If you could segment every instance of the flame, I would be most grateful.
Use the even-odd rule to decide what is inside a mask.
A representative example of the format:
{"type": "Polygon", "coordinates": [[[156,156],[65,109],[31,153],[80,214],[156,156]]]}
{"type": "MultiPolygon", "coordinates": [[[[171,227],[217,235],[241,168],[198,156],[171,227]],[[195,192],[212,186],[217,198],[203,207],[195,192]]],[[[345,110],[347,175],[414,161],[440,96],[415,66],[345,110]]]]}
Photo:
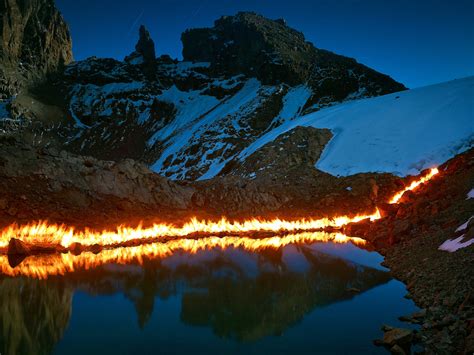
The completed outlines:
{"type": "Polygon", "coordinates": [[[229,221],[224,218],[216,222],[210,221],[200,221],[194,218],[189,222],[180,227],[169,224],[155,224],[148,228],[140,226],[135,228],[120,226],[114,231],[95,231],[88,229],[81,231],[76,231],[71,227],[43,222],[23,226],[11,225],[0,233],[0,247],[6,248],[11,238],[16,238],[25,242],[33,244],[60,245],[66,248],[70,247],[72,243],[79,243],[84,246],[90,246],[98,244],[104,247],[116,246],[133,241],[153,241],[158,238],[175,237],[183,237],[193,234],[237,234],[255,232],[286,232],[318,230],[330,227],[339,228],[349,223],[356,222],[366,219],[375,220],[381,218],[378,210],[371,215],[358,215],[354,217],[343,216],[329,218],[289,221],[280,219],[266,220],[251,219],[243,222],[229,221]]]}
{"type": "Polygon", "coordinates": [[[86,252],[76,255],[70,253],[47,255],[37,255],[31,256],[15,267],[11,267],[6,256],[0,256],[0,273],[11,277],[22,276],[43,279],[53,276],[58,276],[80,271],[84,271],[112,263],[121,265],[130,264],[143,265],[144,261],[168,257],[178,251],[194,254],[200,251],[215,248],[241,248],[250,252],[254,252],[268,248],[277,249],[290,244],[303,243],[326,242],[345,243],[352,242],[361,246],[366,243],[363,239],[349,237],[339,233],[313,232],[302,232],[302,233],[258,239],[247,237],[207,237],[195,239],[181,238],[162,243],[146,244],[133,247],[123,247],[104,250],[97,254],[86,252]]]}
{"type": "MultiPolygon", "coordinates": [[[[382,218],[377,208],[372,214],[315,219],[304,219],[291,221],[280,219],[264,220],[252,219],[241,222],[228,220],[224,218],[218,221],[200,221],[195,218],[181,226],[163,223],[155,224],[148,228],[119,226],[114,230],[96,231],[91,229],[77,230],[71,227],[43,222],[33,223],[22,226],[14,224],[0,231],[0,252],[8,247],[11,239],[15,238],[30,244],[42,246],[60,246],[68,250],[75,242],[87,247],[98,244],[104,249],[97,255],[90,252],[84,252],[77,256],[68,253],[51,255],[38,255],[30,257],[14,268],[10,267],[6,256],[0,256],[0,273],[12,276],[25,275],[40,278],[44,278],[53,275],[61,275],[78,270],[87,269],[112,262],[123,264],[133,262],[141,263],[144,258],[166,257],[178,250],[194,253],[200,250],[219,247],[224,248],[232,247],[255,251],[265,248],[278,248],[293,243],[321,241],[332,241],[340,243],[353,242],[360,244],[364,243],[363,239],[349,237],[338,233],[313,232],[331,227],[338,228],[367,219],[372,221],[382,218]],[[243,236],[243,234],[253,232],[292,233],[299,232],[303,233],[257,239],[243,236]],[[124,247],[130,242],[141,244],[135,247],[124,247]],[[190,238],[191,235],[200,235],[200,238],[190,238]],[[224,237],[215,236],[221,234],[228,236],[224,237]]],[[[428,181],[440,172],[434,167],[430,172],[395,194],[390,200],[391,204],[398,203],[404,192],[416,189],[419,185],[428,181]]]]}
{"type": "Polygon", "coordinates": [[[419,179],[414,181],[408,186],[394,195],[389,202],[391,204],[397,204],[405,192],[414,190],[415,189],[420,185],[430,180],[436,175],[440,172],[437,168],[432,168],[429,173],[425,176],[420,178],[419,179]]]}

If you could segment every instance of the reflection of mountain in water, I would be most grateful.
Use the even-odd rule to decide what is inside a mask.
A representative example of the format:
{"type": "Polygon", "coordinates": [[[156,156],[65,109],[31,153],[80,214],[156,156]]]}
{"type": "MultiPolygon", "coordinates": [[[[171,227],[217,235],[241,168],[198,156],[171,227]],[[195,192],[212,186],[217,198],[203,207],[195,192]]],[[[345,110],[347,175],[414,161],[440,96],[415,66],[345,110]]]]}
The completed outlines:
{"type": "Polygon", "coordinates": [[[60,340],[69,322],[72,311],[72,301],[73,289],[60,282],[43,282],[36,280],[19,278],[0,280],[0,353],[8,355],[13,354],[50,354],[56,342],[60,340]]]}
{"type": "Polygon", "coordinates": [[[2,354],[31,353],[48,353],[62,336],[71,315],[72,290],[79,289],[90,294],[106,294],[122,293],[135,304],[139,327],[143,327],[152,315],[156,297],[165,299],[172,295],[182,295],[181,321],[193,325],[211,327],[216,335],[244,341],[252,341],[268,335],[279,334],[303,318],[305,314],[317,307],[350,298],[352,294],[348,288],[356,288],[363,291],[390,280],[388,273],[317,252],[307,247],[296,247],[291,258],[287,258],[284,250],[269,249],[254,255],[241,251],[212,251],[199,253],[195,255],[174,255],[167,259],[146,261],[143,267],[130,265],[124,266],[109,265],[82,273],[76,273],[66,277],[44,281],[25,279],[5,279],[0,282],[1,336],[2,354]]]}
{"type": "Polygon", "coordinates": [[[290,271],[279,257],[278,252],[272,251],[266,257],[273,262],[273,268],[268,268],[254,278],[243,277],[238,279],[228,277],[210,278],[204,290],[184,292],[182,304],[182,320],[189,324],[211,326],[218,336],[234,338],[241,341],[253,341],[269,335],[279,335],[289,327],[303,318],[305,314],[318,306],[325,305],[352,297],[349,288],[356,288],[363,291],[389,280],[388,273],[377,270],[352,264],[343,260],[313,253],[306,249],[300,250],[310,265],[305,272],[290,271]]]}

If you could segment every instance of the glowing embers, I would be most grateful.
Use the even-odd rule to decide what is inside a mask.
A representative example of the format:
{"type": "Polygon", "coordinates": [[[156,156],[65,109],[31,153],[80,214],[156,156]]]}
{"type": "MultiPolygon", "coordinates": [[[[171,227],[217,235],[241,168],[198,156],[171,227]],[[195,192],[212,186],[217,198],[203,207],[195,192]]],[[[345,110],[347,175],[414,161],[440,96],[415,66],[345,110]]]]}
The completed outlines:
{"type": "Polygon", "coordinates": [[[391,204],[397,204],[405,192],[414,190],[415,189],[420,185],[430,180],[436,175],[440,172],[437,168],[432,168],[428,174],[422,177],[417,180],[413,181],[410,185],[406,187],[401,191],[397,193],[391,198],[389,202],[391,204]]]}
{"type": "Polygon", "coordinates": [[[193,239],[189,238],[174,239],[163,243],[146,244],[133,247],[123,247],[103,250],[97,254],[90,252],[84,252],[78,255],[67,253],[46,254],[30,256],[13,266],[7,256],[0,256],[0,273],[9,276],[25,276],[40,279],[93,269],[108,264],[133,264],[142,265],[146,260],[150,260],[167,257],[178,251],[194,254],[199,251],[217,248],[225,249],[230,248],[241,248],[247,251],[256,252],[269,248],[278,249],[290,244],[307,244],[317,242],[352,243],[363,246],[366,242],[362,239],[349,237],[339,233],[313,232],[304,232],[296,234],[291,234],[258,239],[234,236],[230,237],[205,237],[193,239]]]}

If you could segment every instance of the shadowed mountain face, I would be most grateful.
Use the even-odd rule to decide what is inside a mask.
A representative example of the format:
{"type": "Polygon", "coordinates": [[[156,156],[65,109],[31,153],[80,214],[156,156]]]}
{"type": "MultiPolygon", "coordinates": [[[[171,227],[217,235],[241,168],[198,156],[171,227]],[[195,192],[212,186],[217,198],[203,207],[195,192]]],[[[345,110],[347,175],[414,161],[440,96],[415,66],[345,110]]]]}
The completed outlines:
{"type": "Polygon", "coordinates": [[[72,305],[72,295],[79,290],[91,295],[105,295],[122,294],[134,304],[139,328],[143,329],[151,319],[155,306],[156,299],[165,300],[173,296],[181,297],[181,321],[186,324],[211,328],[215,336],[243,341],[255,341],[270,335],[281,334],[297,323],[308,313],[316,308],[352,298],[351,288],[356,288],[362,292],[390,280],[389,273],[356,264],[312,250],[310,246],[300,246],[291,258],[282,250],[267,250],[255,255],[240,251],[227,252],[217,250],[199,253],[195,256],[176,255],[164,260],[148,260],[139,268],[133,265],[118,267],[110,265],[61,278],[54,278],[43,281],[22,278],[0,280],[1,322],[0,342],[2,354],[49,353],[61,338],[75,312],[72,305]]]}

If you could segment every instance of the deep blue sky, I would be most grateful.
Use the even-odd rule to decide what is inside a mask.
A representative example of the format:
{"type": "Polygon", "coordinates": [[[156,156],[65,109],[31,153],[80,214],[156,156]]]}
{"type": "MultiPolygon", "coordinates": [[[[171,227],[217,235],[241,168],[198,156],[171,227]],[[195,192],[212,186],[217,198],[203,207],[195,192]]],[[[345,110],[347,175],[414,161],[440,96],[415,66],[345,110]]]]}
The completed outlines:
{"type": "Polygon", "coordinates": [[[474,75],[474,0],[336,0],[168,0],[55,0],[71,28],[74,54],[77,61],[93,55],[121,59],[132,51],[137,40],[139,24],[145,24],[150,31],[155,43],[157,54],[169,53],[172,57],[181,58],[180,34],[187,28],[212,26],[214,20],[223,15],[232,15],[239,11],[255,11],[271,18],[284,17],[290,26],[302,31],[308,39],[318,47],[356,58],[359,62],[389,75],[411,88],[467,76],[474,75]]]}

